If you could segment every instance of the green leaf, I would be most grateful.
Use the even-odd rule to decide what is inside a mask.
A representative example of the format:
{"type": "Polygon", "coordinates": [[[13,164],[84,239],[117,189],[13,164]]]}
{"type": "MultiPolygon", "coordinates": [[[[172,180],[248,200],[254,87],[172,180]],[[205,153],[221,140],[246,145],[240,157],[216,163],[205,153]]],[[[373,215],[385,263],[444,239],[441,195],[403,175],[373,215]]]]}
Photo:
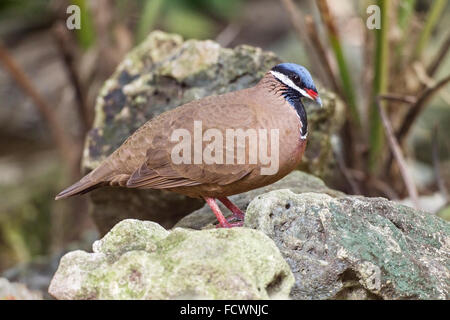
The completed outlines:
{"type": "Polygon", "coordinates": [[[156,23],[161,14],[162,10],[164,6],[164,0],[146,0],[144,4],[143,10],[138,23],[136,39],[137,43],[139,43],[146,38],[148,34],[152,29],[156,23]]]}
{"type": "Polygon", "coordinates": [[[171,7],[168,11],[165,17],[164,22],[167,31],[181,34],[183,37],[188,38],[205,39],[213,36],[216,31],[216,27],[214,21],[203,15],[193,10],[187,8],[171,7]]]}
{"type": "Polygon", "coordinates": [[[414,11],[416,0],[404,0],[399,2],[398,15],[398,25],[402,31],[406,30],[409,24],[411,16],[414,11]]]}
{"type": "Polygon", "coordinates": [[[432,32],[438,21],[447,3],[447,0],[434,0],[433,3],[427,16],[425,24],[419,37],[418,43],[417,43],[414,56],[417,60],[422,54],[424,49],[427,45],[432,32]]]}
{"type": "MultiPolygon", "coordinates": [[[[389,27],[389,19],[388,15],[390,11],[390,0],[377,0],[381,10],[381,29],[376,29],[376,42],[374,72],[373,100],[379,95],[385,93],[388,88],[389,64],[389,41],[388,37],[389,27]]],[[[380,116],[375,101],[373,101],[370,110],[370,143],[369,168],[373,171],[378,170],[382,153],[385,138],[380,116]]],[[[384,107],[383,102],[381,107],[384,107]]]]}
{"type": "Polygon", "coordinates": [[[80,15],[81,28],[78,30],[76,30],[77,37],[80,45],[83,49],[87,49],[92,46],[95,42],[96,34],[95,36],[95,31],[92,19],[87,2],[84,0],[72,0],[72,4],[77,5],[80,9],[80,15]]]}

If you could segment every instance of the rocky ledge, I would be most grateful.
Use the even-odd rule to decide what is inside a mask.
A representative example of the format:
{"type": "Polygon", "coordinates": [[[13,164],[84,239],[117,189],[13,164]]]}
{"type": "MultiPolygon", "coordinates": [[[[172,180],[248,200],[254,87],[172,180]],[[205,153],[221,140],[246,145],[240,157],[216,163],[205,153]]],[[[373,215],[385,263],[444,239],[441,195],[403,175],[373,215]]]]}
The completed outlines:
{"type": "Polygon", "coordinates": [[[261,232],[246,228],[224,229],[215,229],[199,231],[177,228],[169,232],[156,223],[129,219],[119,223],[103,238],[93,244],[93,254],[82,251],[74,251],[64,256],[49,289],[50,294],[59,299],[254,299],[287,298],[294,282],[292,273],[273,241],[261,232]]]}
{"type": "Polygon", "coordinates": [[[59,299],[171,299],[175,298],[242,299],[290,298],[295,299],[449,299],[450,279],[450,224],[436,216],[380,198],[349,196],[328,188],[319,178],[296,171],[273,185],[235,196],[234,200],[247,212],[244,228],[218,229],[213,227],[214,215],[203,207],[178,223],[180,227],[167,231],[156,223],[133,220],[125,220],[118,224],[101,240],[94,243],[93,252],[75,251],[64,256],[50,286],[50,294],[59,299]]]}

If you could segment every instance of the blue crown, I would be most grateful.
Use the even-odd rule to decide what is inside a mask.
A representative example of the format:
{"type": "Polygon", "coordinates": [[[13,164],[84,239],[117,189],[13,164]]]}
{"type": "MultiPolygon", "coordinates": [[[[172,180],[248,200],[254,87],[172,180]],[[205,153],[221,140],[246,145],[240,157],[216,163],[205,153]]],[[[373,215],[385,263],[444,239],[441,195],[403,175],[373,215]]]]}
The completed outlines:
{"type": "MultiPolygon", "coordinates": [[[[301,85],[300,87],[309,89],[314,90],[316,93],[317,91],[310,73],[309,72],[306,68],[300,65],[292,63],[281,63],[272,68],[273,71],[276,71],[284,74],[290,78],[292,78],[294,74],[298,76],[299,77],[301,81],[301,85]]],[[[300,84],[295,83],[298,85],[300,84]]]]}

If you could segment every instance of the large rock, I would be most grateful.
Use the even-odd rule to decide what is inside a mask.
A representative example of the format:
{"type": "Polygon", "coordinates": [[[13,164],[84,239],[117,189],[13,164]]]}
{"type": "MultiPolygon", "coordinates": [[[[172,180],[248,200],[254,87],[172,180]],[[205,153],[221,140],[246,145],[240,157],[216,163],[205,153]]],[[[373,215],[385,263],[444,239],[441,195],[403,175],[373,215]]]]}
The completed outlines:
{"type": "MultiPolygon", "coordinates": [[[[131,52],[127,56],[104,86],[97,100],[95,122],[93,128],[88,135],[84,155],[83,167],[85,173],[93,169],[143,123],[163,112],[195,99],[241,89],[255,85],[268,70],[281,61],[272,52],[265,52],[258,48],[243,45],[233,49],[223,48],[213,41],[183,40],[180,36],[157,31],[150,34],[146,40],[131,52]]],[[[193,199],[167,192],[151,190],[147,191],[131,190],[120,188],[104,188],[93,192],[91,197],[94,205],[93,216],[101,232],[104,233],[123,218],[130,217],[146,220],[156,221],[169,228],[183,216],[202,206],[202,201],[193,199]]],[[[324,107],[320,109],[307,106],[310,131],[308,146],[301,168],[321,177],[331,176],[333,172],[333,158],[331,148],[331,135],[338,130],[342,122],[342,104],[335,95],[318,85],[324,107]]]]}
{"type": "Polygon", "coordinates": [[[49,288],[49,293],[58,299],[189,299],[197,298],[212,299],[254,299],[287,298],[294,282],[294,278],[288,266],[273,241],[261,232],[247,228],[217,229],[198,231],[177,228],[169,232],[156,223],[129,219],[119,223],[102,239],[93,244],[93,254],[78,250],[67,254],[63,257],[49,288]]]}
{"type": "Polygon", "coordinates": [[[291,294],[293,299],[449,299],[450,281],[450,224],[434,215],[408,207],[380,198],[367,198],[356,196],[343,196],[335,198],[327,194],[319,193],[307,193],[297,194],[287,189],[273,191],[259,196],[250,203],[246,214],[245,227],[261,230],[274,240],[293,271],[296,282],[291,294]]]}
{"type": "MultiPolygon", "coordinates": [[[[334,197],[342,196],[346,195],[344,193],[328,188],[323,181],[309,174],[299,171],[293,171],[285,177],[277,182],[267,186],[229,197],[230,200],[235,204],[244,212],[245,212],[251,201],[258,196],[273,190],[284,189],[289,189],[295,193],[314,192],[327,194],[334,197]]],[[[202,208],[197,210],[183,218],[174,226],[177,227],[199,229],[210,228],[217,224],[217,220],[215,216],[212,212],[209,206],[206,203],[202,208]]],[[[217,202],[220,208],[225,217],[231,217],[231,212],[218,201],[217,202]]]]}
{"type": "MultiPolygon", "coordinates": [[[[296,282],[291,294],[293,299],[404,299],[408,298],[431,299],[448,299],[450,284],[450,224],[436,216],[381,198],[370,198],[349,196],[329,188],[319,179],[303,172],[295,171],[273,185],[230,197],[241,209],[246,211],[245,227],[261,230],[274,240],[293,271],[296,282]]],[[[209,208],[205,206],[182,219],[176,226],[197,229],[210,229],[217,223],[214,215],[209,208]]],[[[224,215],[229,216],[230,212],[221,205],[224,215]]]]}
{"type": "Polygon", "coordinates": [[[436,216],[381,198],[350,196],[328,188],[321,180],[305,173],[294,172],[275,184],[234,197],[235,201],[243,208],[247,207],[244,228],[224,229],[213,228],[214,216],[209,209],[204,208],[183,219],[178,225],[206,229],[201,231],[176,228],[170,233],[155,223],[127,220],[119,224],[102,240],[94,244],[94,254],[77,251],[64,256],[49,291],[58,298],[166,298],[189,297],[224,298],[228,297],[245,298],[286,297],[291,277],[270,240],[264,234],[273,240],[296,278],[289,296],[294,299],[449,299],[450,281],[450,224],[436,216]],[[236,274],[244,275],[240,278],[246,285],[239,297],[232,293],[239,283],[223,279],[234,279],[236,274]],[[276,285],[281,278],[282,288],[276,285]],[[232,283],[232,288],[221,285],[232,283]],[[265,290],[254,291],[255,286],[265,290]]]}

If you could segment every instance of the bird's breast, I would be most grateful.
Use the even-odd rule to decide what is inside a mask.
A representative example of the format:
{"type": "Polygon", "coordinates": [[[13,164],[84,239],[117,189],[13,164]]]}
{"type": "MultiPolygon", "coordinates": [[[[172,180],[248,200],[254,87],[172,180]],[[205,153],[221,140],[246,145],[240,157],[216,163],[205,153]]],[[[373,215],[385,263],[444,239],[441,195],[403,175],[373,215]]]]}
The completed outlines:
{"type": "Polygon", "coordinates": [[[306,119],[301,119],[295,107],[290,103],[280,94],[272,93],[265,95],[261,95],[260,98],[264,98],[264,101],[260,100],[261,112],[262,117],[264,117],[266,122],[266,126],[279,131],[279,136],[278,143],[280,168],[286,168],[287,170],[291,170],[296,167],[301,160],[303,154],[306,146],[307,137],[302,130],[306,119]]]}

